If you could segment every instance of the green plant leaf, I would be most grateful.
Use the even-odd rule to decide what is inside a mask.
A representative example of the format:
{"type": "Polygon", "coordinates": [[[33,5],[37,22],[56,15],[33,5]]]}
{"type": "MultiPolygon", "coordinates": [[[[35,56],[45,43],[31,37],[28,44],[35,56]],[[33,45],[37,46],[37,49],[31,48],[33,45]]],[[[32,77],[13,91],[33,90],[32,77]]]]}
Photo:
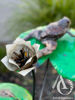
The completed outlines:
{"type": "Polygon", "coordinates": [[[0,100],[32,100],[32,97],[30,93],[24,88],[18,85],[9,83],[0,83],[0,90],[6,89],[10,91],[11,91],[11,93],[16,97],[1,97],[0,95],[0,100]]]}
{"type": "MultiPolygon", "coordinates": [[[[57,72],[65,78],[75,81],[75,38],[73,37],[71,37],[67,34],[65,34],[62,38],[57,41],[57,45],[58,44],[56,49],[57,50],[53,51],[53,53],[43,57],[38,60],[38,62],[40,65],[44,63],[49,57],[50,59],[50,60],[53,66],[57,71],[57,72]]],[[[40,49],[44,48],[45,46],[39,41],[34,38],[33,38],[31,39],[30,39],[32,46],[35,42],[36,43],[40,44],[40,49]]],[[[32,30],[25,32],[20,35],[19,37],[24,39],[26,35],[28,35],[31,31],[32,30]]],[[[69,30],[72,32],[73,35],[75,32],[75,30],[73,29],[69,30]]],[[[45,28],[45,26],[43,27],[39,27],[43,29],[44,28],[45,28]]]]}

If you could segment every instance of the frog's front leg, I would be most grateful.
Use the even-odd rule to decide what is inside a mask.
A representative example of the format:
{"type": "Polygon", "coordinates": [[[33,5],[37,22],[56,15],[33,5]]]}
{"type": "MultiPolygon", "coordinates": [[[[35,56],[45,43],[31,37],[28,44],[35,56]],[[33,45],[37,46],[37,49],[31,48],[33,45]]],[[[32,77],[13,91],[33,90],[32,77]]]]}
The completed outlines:
{"type": "Polygon", "coordinates": [[[54,49],[55,51],[57,44],[57,42],[52,40],[44,40],[46,41],[42,41],[42,42],[46,47],[39,51],[38,54],[38,58],[42,57],[43,56],[47,55],[53,52],[54,49]]]}

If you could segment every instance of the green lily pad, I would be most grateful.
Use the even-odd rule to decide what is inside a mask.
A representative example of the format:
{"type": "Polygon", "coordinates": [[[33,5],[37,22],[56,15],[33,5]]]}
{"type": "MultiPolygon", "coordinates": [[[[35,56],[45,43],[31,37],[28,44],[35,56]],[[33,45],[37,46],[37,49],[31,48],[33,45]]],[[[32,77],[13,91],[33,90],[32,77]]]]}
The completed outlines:
{"type": "Polygon", "coordinates": [[[4,97],[0,96],[0,100],[32,100],[32,97],[30,93],[24,88],[15,84],[7,83],[0,83],[0,90],[8,90],[15,96],[13,97],[4,97]]]}
{"type": "MultiPolygon", "coordinates": [[[[75,38],[73,37],[71,37],[67,34],[65,34],[62,38],[57,41],[57,47],[55,51],[53,51],[53,53],[43,57],[38,60],[38,62],[40,65],[45,62],[49,57],[50,59],[50,61],[55,69],[57,70],[57,72],[65,78],[69,79],[73,81],[75,81],[75,38]]],[[[35,42],[36,43],[40,44],[40,49],[44,48],[45,46],[39,41],[34,38],[33,38],[31,39],[30,39],[32,46],[35,42]]],[[[23,39],[25,38],[25,36],[29,34],[32,30],[25,32],[20,35],[19,37],[23,39]]],[[[73,29],[70,30],[72,34],[75,34],[75,30],[73,29]]],[[[43,29],[46,27],[44,26],[45,27],[39,27],[43,29]]]]}

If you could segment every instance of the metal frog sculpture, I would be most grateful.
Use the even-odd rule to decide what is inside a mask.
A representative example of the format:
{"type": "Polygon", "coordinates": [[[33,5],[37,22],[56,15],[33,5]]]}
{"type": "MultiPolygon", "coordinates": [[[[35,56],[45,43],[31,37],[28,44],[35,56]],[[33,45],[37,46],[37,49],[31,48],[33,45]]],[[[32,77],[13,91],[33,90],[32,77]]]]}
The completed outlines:
{"type": "Polygon", "coordinates": [[[52,51],[56,49],[57,44],[56,40],[57,40],[63,36],[64,36],[67,32],[70,36],[75,37],[75,35],[71,34],[69,31],[70,26],[71,22],[69,18],[65,17],[56,22],[51,23],[48,25],[47,25],[45,29],[41,29],[37,28],[32,30],[32,32],[30,32],[30,34],[23,39],[26,40],[27,40],[31,38],[35,38],[41,41],[46,47],[38,52],[39,54],[37,55],[39,55],[38,59],[39,58],[48,54],[52,53],[52,51]]]}

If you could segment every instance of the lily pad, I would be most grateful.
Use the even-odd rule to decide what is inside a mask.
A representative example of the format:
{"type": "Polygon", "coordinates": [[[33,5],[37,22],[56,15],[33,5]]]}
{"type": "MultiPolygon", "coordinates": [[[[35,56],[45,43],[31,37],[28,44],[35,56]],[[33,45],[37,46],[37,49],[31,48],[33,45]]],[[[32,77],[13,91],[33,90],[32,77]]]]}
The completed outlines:
{"type": "Polygon", "coordinates": [[[15,84],[7,83],[0,83],[0,91],[3,90],[8,90],[15,96],[13,97],[4,97],[0,96],[0,100],[32,100],[32,97],[30,93],[24,88],[15,84]]]}
{"type": "MultiPolygon", "coordinates": [[[[57,72],[65,78],[69,79],[73,81],[75,81],[75,37],[72,37],[67,34],[65,34],[62,38],[57,41],[57,47],[55,51],[53,51],[53,53],[46,56],[42,57],[38,60],[38,62],[40,65],[43,64],[49,57],[51,64],[52,62],[53,67],[57,70],[57,72]]],[[[40,44],[40,49],[44,48],[45,46],[39,41],[34,38],[32,38],[30,39],[32,46],[35,42],[36,43],[40,44]]],[[[20,35],[19,37],[24,39],[26,35],[28,35],[32,30],[25,32],[20,35]]],[[[75,34],[75,30],[73,29],[70,30],[72,34],[75,34]]],[[[44,27],[46,26],[42,27],[39,28],[43,29],[46,28],[44,27]]]]}

